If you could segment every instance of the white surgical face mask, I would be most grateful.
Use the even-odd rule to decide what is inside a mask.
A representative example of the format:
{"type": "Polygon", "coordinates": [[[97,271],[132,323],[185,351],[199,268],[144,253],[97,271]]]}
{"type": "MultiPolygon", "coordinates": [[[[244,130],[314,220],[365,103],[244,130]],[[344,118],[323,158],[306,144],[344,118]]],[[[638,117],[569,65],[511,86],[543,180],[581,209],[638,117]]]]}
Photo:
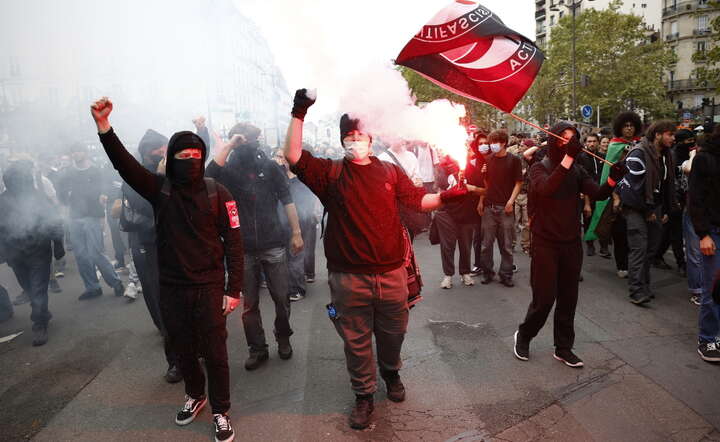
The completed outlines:
{"type": "Polygon", "coordinates": [[[479,152],[484,155],[487,155],[490,151],[490,146],[486,144],[483,144],[479,146],[479,152]]]}
{"type": "Polygon", "coordinates": [[[352,142],[345,142],[345,156],[350,160],[362,160],[366,158],[370,155],[370,143],[367,141],[354,141],[352,142]]]}
{"type": "Polygon", "coordinates": [[[501,149],[501,145],[496,143],[490,145],[490,147],[493,153],[498,153],[501,149]]]}

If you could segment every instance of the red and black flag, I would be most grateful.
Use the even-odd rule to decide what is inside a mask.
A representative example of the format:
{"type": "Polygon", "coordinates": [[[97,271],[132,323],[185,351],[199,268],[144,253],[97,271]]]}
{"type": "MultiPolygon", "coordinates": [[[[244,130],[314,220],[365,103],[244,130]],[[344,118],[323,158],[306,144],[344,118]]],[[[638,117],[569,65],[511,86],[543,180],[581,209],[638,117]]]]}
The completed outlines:
{"type": "Polygon", "coordinates": [[[505,112],[511,112],[530,87],[539,71],[544,60],[544,55],[530,40],[505,26],[499,17],[476,2],[467,0],[456,0],[437,14],[405,47],[396,59],[396,63],[412,69],[442,87],[465,97],[490,104],[505,112]]]}

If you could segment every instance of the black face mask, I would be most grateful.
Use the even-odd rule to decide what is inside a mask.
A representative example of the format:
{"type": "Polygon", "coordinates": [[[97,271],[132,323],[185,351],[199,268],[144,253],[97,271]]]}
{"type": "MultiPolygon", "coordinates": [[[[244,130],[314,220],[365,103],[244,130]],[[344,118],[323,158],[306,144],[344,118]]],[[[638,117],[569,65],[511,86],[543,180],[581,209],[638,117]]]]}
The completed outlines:
{"type": "Polygon", "coordinates": [[[173,179],[177,182],[183,184],[188,184],[202,180],[204,173],[202,161],[197,159],[188,159],[186,160],[174,160],[173,167],[173,179]]]}
{"type": "Polygon", "coordinates": [[[147,165],[149,169],[154,172],[157,171],[159,164],[162,160],[165,157],[162,155],[149,155],[147,165]]]}

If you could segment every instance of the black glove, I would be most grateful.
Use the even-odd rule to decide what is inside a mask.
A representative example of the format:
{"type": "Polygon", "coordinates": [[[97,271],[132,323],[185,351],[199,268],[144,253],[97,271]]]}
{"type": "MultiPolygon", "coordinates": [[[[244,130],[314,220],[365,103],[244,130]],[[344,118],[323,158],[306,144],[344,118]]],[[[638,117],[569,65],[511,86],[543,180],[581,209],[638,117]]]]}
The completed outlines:
{"type": "Polygon", "coordinates": [[[615,163],[611,166],[610,171],[609,178],[616,183],[619,183],[625,176],[628,172],[628,169],[626,165],[624,159],[623,161],[619,161],[615,163]]]}
{"type": "Polygon", "coordinates": [[[304,121],[304,119],[309,108],[315,103],[315,99],[308,98],[307,93],[307,89],[303,88],[296,91],[294,99],[294,103],[293,108],[291,113],[293,117],[297,118],[304,121]]]}
{"type": "Polygon", "coordinates": [[[63,243],[62,241],[54,241],[53,253],[55,260],[59,260],[63,258],[66,254],[63,243]]]}
{"type": "Polygon", "coordinates": [[[582,146],[577,136],[578,135],[574,135],[565,146],[566,150],[566,155],[570,156],[571,158],[575,159],[582,150],[582,146]]]}
{"type": "Polygon", "coordinates": [[[446,204],[453,201],[460,199],[468,194],[468,190],[464,181],[447,190],[440,193],[440,198],[443,204],[446,204]]]}

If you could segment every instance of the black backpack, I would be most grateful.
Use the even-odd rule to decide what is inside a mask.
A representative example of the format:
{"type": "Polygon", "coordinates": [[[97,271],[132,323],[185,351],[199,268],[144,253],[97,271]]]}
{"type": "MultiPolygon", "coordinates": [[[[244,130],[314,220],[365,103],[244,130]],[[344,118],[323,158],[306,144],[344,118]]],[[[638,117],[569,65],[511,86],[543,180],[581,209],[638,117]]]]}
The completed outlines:
{"type": "MultiPolygon", "coordinates": [[[[408,277],[407,283],[408,289],[408,305],[411,309],[422,300],[421,292],[423,284],[420,269],[416,261],[413,247],[408,230],[403,225],[402,230],[405,247],[405,254],[404,259],[408,277]]],[[[337,184],[342,174],[344,159],[332,160],[330,172],[328,179],[328,192],[331,197],[336,199],[342,207],[343,203],[337,189],[337,184]]],[[[398,182],[397,170],[391,165],[387,163],[381,162],[390,177],[390,182],[394,184],[398,182]]],[[[323,221],[328,211],[324,208],[323,221]]]]}

